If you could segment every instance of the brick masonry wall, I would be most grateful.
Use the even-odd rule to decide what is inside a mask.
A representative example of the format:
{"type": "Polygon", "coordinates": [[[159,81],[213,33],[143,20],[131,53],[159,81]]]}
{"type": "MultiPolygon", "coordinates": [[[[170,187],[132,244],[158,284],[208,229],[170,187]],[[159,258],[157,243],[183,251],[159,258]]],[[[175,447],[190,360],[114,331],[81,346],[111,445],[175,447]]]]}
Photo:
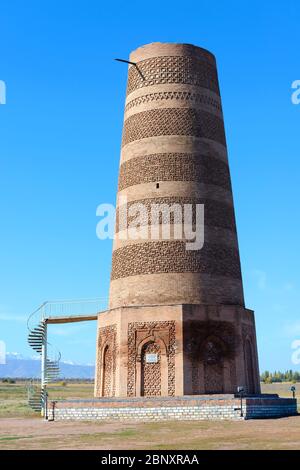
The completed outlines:
{"type": "Polygon", "coordinates": [[[131,186],[144,183],[164,181],[195,181],[220,186],[225,189],[231,191],[231,184],[228,164],[211,156],[197,154],[162,153],[158,154],[147,155],[136,157],[124,162],[120,167],[119,180],[119,191],[131,186]]]}
{"type": "Polygon", "coordinates": [[[174,272],[181,273],[185,272],[198,273],[204,273],[212,275],[229,277],[232,279],[241,279],[240,263],[238,251],[232,247],[210,244],[206,243],[202,250],[193,250],[187,251],[183,241],[173,241],[147,242],[120,248],[113,253],[111,280],[136,275],[174,272]]]}
{"type": "MultiPolygon", "coordinates": [[[[201,58],[183,56],[179,57],[170,56],[168,57],[154,57],[150,59],[138,61],[138,69],[135,67],[130,67],[128,72],[127,95],[137,89],[160,84],[177,84],[194,85],[212,90],[219,95],[219,87],[217,73],[215,65],[206,60],[198,60],[201,58]]],[[[199,49],[197,49],[197,55],[199,55],[199,49]]]]}
{"type": "Polygon", "coordinates": [[[136,218],[137,214],[135,212],[130,218],[130,207],[138,203],[143,205],[145,213],[139,214],[139,224],[143,225],[163,223],[180,223],[185,221],[184,215],[184,205],[189,204],[192,209],[192,222],[196,223],[196,204],[204,204],[204,216],[205,224],[209,226],[224,228],[235,232],[236,228],[233,206],[223,202],[209,199],[201,198],[173,197],[162,197],[142,199],[127,203],[127,206],[120,206],[117,211],[116,218],[116,231],[123,230],[127,228],[130,224],[136,218]],[[162,213],[162,207],[160,211],[158,206],[165,204],[170,208],[174,205],[179,205],[181,208],[181,212],[177,209],[178,213],[170,211],[170,221],[167,212],[162,213]],[[125,213],[127,216],[127,225],[124,219],[125,213]],[[153,206],[157,203],[157,207],[153,206]]]}
{"type": "Polygon", "coordinates": [[[170,108],[172,104],[182,105],[193,104],[194,107],[201,106],[206,106],[211,113],[215,113],[216,115],[221,116],[222,110],[220,98],[215,95],[211,96],[210,93],[213,94],[211,91],[207,90],[205,92],[181,91],[174,90],[170,91],[163,91],[151,93],[147,93],[137,97],[129,101],[128,102],[125,108],[125,113],[128,113],[136,108],[136,107],[146,105],[153,102],[157,102],[168,101],[168,105],[170,108]]]}
{"type": "MultiPolygon", "coordinates": [[[[229,168],[226,149],[226,141],[216,65],[214,56],[201,48],[183,44],[154,43],[139,48],[129,56],[134,65],[129,66],[123,130],[116,221],[116,231],[120,236],[114,245],[113,254],[108,319],[117,307],[140,306],[134,313],[133,323],[142,321],[148,324],[158,320],[152,317],[153,311],[145,311],[142,306],[160,306],[159,321],[167,320],[166,305],[244,305],[242,282],[229,168]],[[196,204],[204,204],[204,245],[202,249],[186,250],[187,234],[177,229],[182,227],[182,213],[185,222],[191,229],[196,220],[196,204]],[[138,223],[145,238],[126,239],[126,228],[134,226],[138,223]],[[160,229],[171,227],[171,237],[159,236],[160,229]],[[195,213],[189,219],[185,204],[195,213]],[[146,237],[153,228],[151,241],[146,237]],[[170,216],[169,209],[176,213],[170,216]]],[[[118,328],[118,339],[115,394],[119,396],[144,394],[145,382],[147,395],[180,395],[186,393],[234,392],[238,383],[245,383],[249,392],[259,392],[254,326],[251,322],[251,338],[247,338],[247,355],[243,351],[242,334],[238,326],[234,331],[237,347],[229,358],[227,351],[227,342],[218,337],[204,338],[205,353],[203,363],[193,362],[194,373],[190,374],[190,368],[185,358],[186,350],[200,351],[199,336],[187,343],[183,330],[181,318],[176,319],[176,341],[174,393],[168,389],[171,380],[166,373],[166,356],[170,357],[169,350],[162,354],[164,339],[160,338],[162,346],[152,345],[158,353],[161,369],[155,366],[145,366],[136,342],[132,357],[140,356],[134,371],[134,381],[122,371],[130,370],[129,337],[124,337],[128,323],[126,317],[117,319],[125,328],[118,328]],[[149,378],[144,376],[153,368],[154,372],[149,378]],[[244,375],[249,367],[249,381],[244,375]]],[[[231,401],[227,409],[218,401],[213,404],[208,401],[207,405],[201,403],[152,405],[147,408],[133,405],[123,412],[132,419],[188,419],[240,418],[231,401]]],[[[90,404],[88,413],[120,419],[120,410],[94,409],[96,405],[90,404]]],[[[77,416],[86,413],[78,410],[65,412],[77,416]]],[[[155,344],[158,338],[149,331],[149,338],[155,344]]],[[[229,320],[219,315],[217,321],[229,320]]],[[[120,315],[126,315],[122,309],[120,315]]]]}
{"type": "Polygon", "coordinates": [[[191,223],[195,223],[195,204],[204,204],[204,225],[216,234],[212,242],[205,233],[204,248],[196,254],[187,253],[185,235],[176,233],[177,240],[165,241],[160,236],[152,238],[153,243],[144,243],[145,239],[126,240],[113,250],[110,298],[110,308],[135,304],[148,305],[182,303],[217,303],[244,304],[238,245],[229,242],[237,236],[222,110],[215,57],[208,51],[191,45],[181,44],[153,43],[142,47],[131,53],[131,61],[137,65],[128,67],[127,95],[125,107],[116,218],[116,233],[125,232],[129,224],[138,219],[140,227],[149,233],[152,226],[156,227],[158,233],[160,228],[178,226],[181,222],[180,211],[189,225],[183,210],[185,204],[191,205],[194,212],[191,223]],[[159,214],[152,220],[153,204],[177,206],[177,217],[159,214]],[[181,287],[180,293],[170,280],[176,274],[181,287]],[[123,209],[132,210],[132,214],[125,218],[123,209]],[[192,282],[186,282],[186,274],[192,274],[192,282]],[[145,205],[143,210],[139,211],[138,203],[145,205]],[[233,287],[224,286],[223,282],[231,283],[233,287]],[[123,196],[127,198],[127,208],[124,203],[123,196]]]}
{"type": "MultiPolygon", "coordinates": [[[[184,421],[203,420],[235,420],[265,418],[274,418],[295,415],[297,414],[297,400],[289,399],[273,398],[271,399],[259,398],[260,399],[250,398],[243,400],[243,417],[241,417],[240,408],[240,400],[235,398],[227,399],[190,398],[186,400],[182,399],[165,400],[161,399],[154,400],[154,399],[143,400],[139,399],[132,399],[77,401],[56,402],[54,412],[54,420],[107,420],[124,421],[128,420],[135,421],[165,421],[180,420],[184,421]]],[[[48,419],[53,419],[53,407],[49,402],[48,419]]]]}
{"type": "Polygon", "coordinates": [[[149,137],[165,135],[188,135],[196,137],[200,137],[214,140],[226,146],[224,126],[222,119],[210,113],[193,109],[188,109],[166,108],[164,109],[153,109],[135,114],[131,116],[125,121],[123,129],[122,146],[125,146],[131,142],[149,137]]]}
{"type": "Polygon", "coordinates": [[[246,399],[246,415],[247,419],[264,418],[280,417],[296,415],[297,413],[297,399],[281,398],[253,398],[251,399],[246,399]]]}

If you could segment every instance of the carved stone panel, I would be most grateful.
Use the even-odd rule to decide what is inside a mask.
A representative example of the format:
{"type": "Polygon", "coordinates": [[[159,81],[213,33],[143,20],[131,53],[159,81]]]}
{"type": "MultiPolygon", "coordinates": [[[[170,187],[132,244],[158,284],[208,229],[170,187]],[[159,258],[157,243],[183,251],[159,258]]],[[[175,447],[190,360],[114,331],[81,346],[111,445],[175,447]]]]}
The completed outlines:
{"type": "Polygon", "coordinates": [[[141,372],[141,395],[146,396],[161,396],[161,359],[160,348],[158,344],[153,342],[148,342],[142,349],[141,361],[142,365],[141,372]],[[157,354],[157,362],[147,362],[147,354],[157,354]]]}
{"type": "Polygon", "coordinates": [[[108,397],[113,395],[113,384],[114,380],[113,373],[114,373],[113,368],[113,353],[111,345],[106,347],[103,354],[103,396],[108,397]]]}
{"type": "Polygon", "coordinates": [[[155,322],[139,322],[129,323],[128,328],[128,369],[127,396],[137,396],[143,394],[150,396],[159,395],[164,395],[175,396],[175,321],[157,321],[155,322]],[[158,362],[147,365],[145,354],[155,353],[158,354],[158,362]]]}
{"type": "Polygon", "coordinates": [[[115,396],[115,381],[116,359],[116,335],[117,329],[116,325],[111,325],[99,329],[98,354],[99,359],[98,363],[100,366],[99,377],[100,375],[100,396],[115,396]]]}
{"type": "Polygon", "coordinates": [[[203,348],[202,357],[204,365],[204,383],[205,393],[222,393],[224,389],[224,384],[223,371],[224,363],[223,365],[224,357],[223,350],[219,343],[212,339],[208,339],[205,344],[203,348]]]}
{"type": "Polygon", "coordinates": [[[234,325],[228,322],[220,321],[193,321],[188,326],[185,336],[186,337],[185,350],[191,364],[191,369],[192,393],[197,394],[205,393],[209,394],[216,393],[223,393],[229,389],[233,392],[236,386],[235,354],[237,338],[234,325]]]}

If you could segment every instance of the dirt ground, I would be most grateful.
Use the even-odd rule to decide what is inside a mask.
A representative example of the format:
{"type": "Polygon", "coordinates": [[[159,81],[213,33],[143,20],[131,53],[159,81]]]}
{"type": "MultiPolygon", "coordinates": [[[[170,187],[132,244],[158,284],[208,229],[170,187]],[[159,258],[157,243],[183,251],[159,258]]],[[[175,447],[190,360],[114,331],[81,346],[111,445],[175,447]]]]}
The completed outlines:
{"type": "MultiPolygon", "coordinates": [[[[33,412],[27,405],[26,385],[23,381],[12,384],[0,383],[0,449],[100,449],[104,450],[119,449],[154,449],[264,449],[300,449],[300,416],[273,420],[253,420],[237,422],[229,421],[172,422],[154,423],[73,422],[68,421],[60,422],[47,422],[42,420],[38,414],[33,412]]],[[[83,383],[51,384],[48,389],[50,399],[73,399],[88,398],[93,396],[93,383],[83,383]]],[[[263,385],[261,390],[265,393],[278,393],[282,396],[291,396],[290,384],[277,384],[263,385]]],[[[300,401],[300,384],[297,384],[298,404],[300,401]]]]}
{"type": "Polygon", "coordinates": [[[237,422],[228,421],[218,422],[205,421],[195,422],[135,423],[69,422],[47,422],[39,418],[0,418],[0,449],[95,449],[99,450],[136,449],[204,449],[216,450],[239,449],[263,449],[267,450],[276,449],[300,449],[300,416],[270,420],[253,420],[237,422]]]}

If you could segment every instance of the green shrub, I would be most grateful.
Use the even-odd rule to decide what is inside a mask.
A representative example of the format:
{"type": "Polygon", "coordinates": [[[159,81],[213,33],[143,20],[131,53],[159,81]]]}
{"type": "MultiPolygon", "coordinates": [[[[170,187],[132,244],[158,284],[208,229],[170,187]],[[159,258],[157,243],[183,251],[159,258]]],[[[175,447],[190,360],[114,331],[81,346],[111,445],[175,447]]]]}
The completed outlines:
{"type": "Polygon", "coordinates": [[[269,384],[273,383],[272,382],[272,377],[268,376],[270,377],[266,377],[264,380],[264,383],[269,384]]]}
{"type": "Polygon", "coordinates": [[[16,382],[14,379],[10,378],[3,378],[2,381],[2,383],[15,384],[16,382]]]}

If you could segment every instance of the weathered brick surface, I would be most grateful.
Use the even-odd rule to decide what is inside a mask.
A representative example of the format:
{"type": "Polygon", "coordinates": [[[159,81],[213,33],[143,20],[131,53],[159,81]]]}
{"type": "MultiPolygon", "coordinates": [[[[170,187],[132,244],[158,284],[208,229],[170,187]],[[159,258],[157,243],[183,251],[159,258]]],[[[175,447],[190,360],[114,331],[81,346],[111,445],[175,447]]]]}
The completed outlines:
{"type": "Polygon", "coordinates": [[[158,57],[187,57],[196,58],[201,61],[206,62],[216,67],[216,60],[214,54],[208,50],[204,48],[192,44],[180,43],[169,43],[153,42],[139,47],[130,53],[130,61],[137,63],[143,60],[146,60],[158,57]]]}
{"type": "Polygon", "coordinates": [[[117,208],[116,234],[126,230],[129,223],[138,217],[141,226],[150,232],[151,225],[170,224],[172,233],[174,223],[187,222],[184,216],[184,204],[192,205],[194,214],[192,224],[195,223],[195,204],[204,204],[204,224],[216,234],[213,240],[205,238],[204,248],[199,253],[187,254],[182,248],[186,241],[183,234],[182,243],[172,240],[160,245],[154,241],[152,246],[145,240],[114,246],[110,295],[110,307],[135,304],[157,304],[168,297],[168,303],[184,303],[207,302],[244,304],[237,242],[231,243],[236,236],[236,228],[230,177],[226,149],[226,142],[215,58],[210,52],[194,46],[183,44],[162,44],[154,43],[138,49],[131,54],[131,59],[137,66],[129,66],[126,105],[124,120],[117,208]],[[184,219],[178,222],[172,215],[158,215],[156,221],[152,217],[153,204],[180,205],[184,219]],[[144,204],[145,212],[124,218],[121,213],[123,196],[127,197],[127,209],[132,208],[132,204],[144,204]],[[161,278],[163,274],[182,274],[180,295],[170,286],[170,279],[161,278]],[[157,285],[150,288],[144,275],[149,275],[149,283],[153,282],[152,276],[156,276],[157,285]],[[192,284],[186,281],[186,273],[195,275],[192,284]],[[192,296],[190,285],[199,286],[192,296]],[[133,278],[138,279],[134,284],[130,283],[133,278]],[[218,295],[223,288],[225,295],[218,295]]]}
{"type": "Polygon", "coordinates": [[[172,196],[168,197],[162,197],[142,199],[136,201],[128,202],[126,206],[121,206],[117,209],[116,218],[116,232],[126,229],[138,216],[139,225],[153,225],[165,223],[177,223],[186,222],[184,210],[184,205],[190,205],[192,216],[192,223],[196,224],[196,205],[200,204],[204,206],[204,223],[208,226],[224,228],[235,232],[236,228],[234,210],[232,205],[211,199],[172,196]],[[137,212],[130,218],[130,213],[134,204],[137,212]],[[168,211],[163,211],[164,205],[169,209],[168,211]],[[182,210],[178,211],[177,209],[178,204],[182,210]],[[137,204],[141,204],[141,212],[137,204]],[[171,210],[175,204],[174,210],[171,210]],[[124,218],[127,214],[127,220],[124,218]]]}
{"type": "Polygon", "coordinates": [[[153,242],[153,241],[128,246],[115,250],[113,253],[111,278],[116,279],[124,277],[142,274],[165,273],[176,272],[180,273],[185,272],[195,272],[230,277],[234,279],[241,279],[240,263],[238,251],[234,248],[227,246],[205,244],[201,250],[194,250],[186,251],[185,242],[179,241],[163,241],[153,242]]]}
{"type": "Polygon", "coordinates": [[[156,57],[144,60],[138,62],[138,69],[135,67],[130,67],[128,72],[127,95],[137,89],[159,84],[167,84],[172,83],[194,85],[209,89],[219,94],[219,88],[216,67],[203,57],[172,56],[170,57],[156,57]]]}
{"type": "Polygon", "coordinates": [[[222,119],[209,112],[192,109],[163,108],[165,109],[154,109],[147,111],[134,114],[127,119],[124,124],[123,130],[122,147],[131,142],[145,138],[154,136],[169,135],[188,135],[210,139],[214,140],[224,145],[226,144],[224,126],[222,119]]]}
{"type": "MultiPolygon", "coordinates": [[[[137,49],[129,57],[136,65],[129,65],[128,83],[122,142],[116,230],[118,241],[114,243],[110,295],[110,310],[99,316],[99,328],[117,324],[117,344],[115,378],[115,396],[173,396],[219,393],[233,393],[238,385],[243,385],[248,393],[260,393],[254,316],[248,319],[244,304],[240,264],[222,110],[215,59],[208,51],[187,44],[166,44],[154,43],[137,49]],[[186,250],[187,232],[181,237],[178,232],[169,240],[165,235],[161,241],[157,232],[180,228],[181,218],[169,217],[170,211],[161,215],[162,205],[174,212],[174,205],[180,214],[185,203],[194,208],[198,204],[204,204],[204,223],[201,216],[200,225],[204,224],[204,246],[197,250],[186,250]],[[145,235],[143,239],[132,238],[126,229],[134,219],[145,235]],[[157,365],[146,365],[144,359],[144,351],[156,351],[157,365]],[[120,209],[125,207],[125,197],[128,203],[127,209],[136,209],[126,222],[120,209]],[[159,326],[158,322],[174,322],[172,335],[159,326]],[[144,324],[130,334],[130,324],[144,324]],[[147,235],[154,226],[157,236],[148,239],[147,235]],[[161,212],[152,219],[153,209],[159,213],[158,204],[161,212]],[[228,334],[228,323],[232,324],[232,333],[228,334]],[[198,333],[186,335],[187,329],[198,333]]],[[[141,419],[141,410],[151,419],[168,419],[171,415],[178,419],[209,419],[216,417],[238,419],[238,410],[216,401],[212,407],[211,402],[192,405],[172,404],[131,407],[116,405],[109,407],[115,419],[119,419],[121,408],[128,419],[141,419]]],[[[103,374],[106,364],[103,346],[99,354],[95,388],[97,396],[103,396],[103,374]]],[[[92,405],[92,409],[107,416],[108,410],[92,405]]],[[[185,210],[185,222],[191,227],[196,219],[189,220],[185,210]]]]}
{"type": "Polygon", "coordinates": [[[119,191],[130,186],[143,183],[166,181],[195,181],[219,186],[227,190],[231,190],[230,175],[227,163],[221,161],[205,155],[198,154],[194,155],[190,154],[167,153],[165,154],[155,154],[137,157],[123,163],[120,168],[119,179],[119,191]]]}
{"type": "Polygon", "coordinates": [[[125,112],[131,111],[136,107],[157,101],[168,101],[168,105],[173,102],[177,103],[185,103],[193,105],[194,107],[201,104],[209,107],[211,112],[219,113],[217,114],[220,115],[222,111],[221,103],[220,102],[220,98],[215,97],[207,96],[207,94],[190,92],[191,91],[163,91],[161,92],[144,94],[133,99],[128,102],[125,108],[125,112]]]}

